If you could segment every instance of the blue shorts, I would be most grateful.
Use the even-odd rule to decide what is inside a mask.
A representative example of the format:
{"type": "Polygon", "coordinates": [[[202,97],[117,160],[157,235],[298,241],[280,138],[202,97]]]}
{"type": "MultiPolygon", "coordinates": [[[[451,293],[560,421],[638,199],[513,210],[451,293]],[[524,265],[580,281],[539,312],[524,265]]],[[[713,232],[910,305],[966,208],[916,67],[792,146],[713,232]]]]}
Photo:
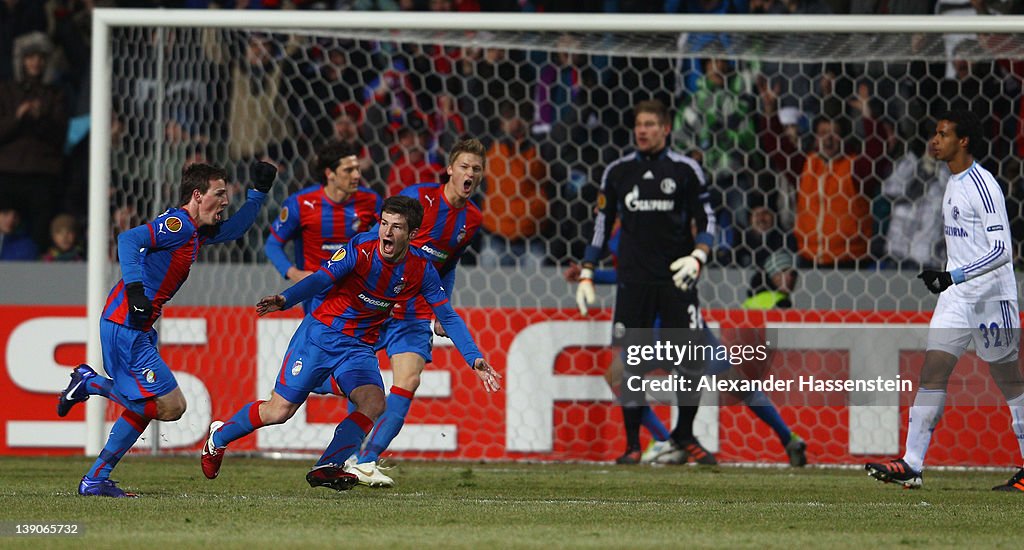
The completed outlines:
{"type": "Polygon", "coordinates": [[[391,318],[383,325],[379,342],[376,349],[385,349],[388,357],[392,357],[398,354],[410,352],[418,354],[428,363],[432,362],[432,344],[433,334],[430,320],[418,319],[399,319],[391,318]]]}
{"type": "Polygon", "coordinates": [[[330,377],[334,378],[345,395],[351,395],[352,390],[364,385],[376,385],[383,391],[383,383],[376,355],[372,346],[358,339],[341,333],[307,316],[293,335],[286,352],[275,386],[275,393],[292,403],[302,404],[313,390],[319,387],[330,377]]]}
{"type": "Polygon", "coordinates": [[[157,349],[158,335],[154,329],[145,332],[123,326],[103,318],[100,323],[100,333],[104,368],[113,381],[115,389],[122,395],[131,400],[142,400],[166,395],[179,386],[168,366],[160,356],[157,349]]]}

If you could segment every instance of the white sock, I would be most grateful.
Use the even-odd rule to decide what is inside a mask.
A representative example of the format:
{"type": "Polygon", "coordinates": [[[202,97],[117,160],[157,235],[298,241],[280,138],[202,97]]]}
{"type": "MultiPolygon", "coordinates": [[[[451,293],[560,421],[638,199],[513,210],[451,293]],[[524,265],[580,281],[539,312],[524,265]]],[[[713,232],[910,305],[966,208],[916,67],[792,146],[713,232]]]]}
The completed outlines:
{"type": "Polygon", "coordinates": [[[919,472],[923,470],[924,459],[928,449],[933,432],[943,414],[947,391],[919,388],[913,405],[910,410],[910,415],[906,439],[904,461],[913,469],[919,472]]]}
{"type": "Polygon", "coordinates": [[[1022,463],[1024,463],[1024,392],[1022,394],[1012,399],[1007,400],[1007,404],[1012,418],[1011,425],[1012,429],[1020,447],[1022,459],[1022,463]]]}

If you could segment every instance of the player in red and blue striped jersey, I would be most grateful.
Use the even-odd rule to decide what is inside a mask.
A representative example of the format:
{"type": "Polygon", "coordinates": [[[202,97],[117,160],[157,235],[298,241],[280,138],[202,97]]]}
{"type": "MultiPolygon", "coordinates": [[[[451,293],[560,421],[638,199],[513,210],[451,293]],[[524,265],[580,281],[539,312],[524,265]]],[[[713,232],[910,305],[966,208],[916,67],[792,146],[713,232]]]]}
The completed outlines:
{"type": "Polygon", "coordinates": [[[202,245],[233,241],[242,236],[253,223],[278,173],[273,165],[260,162],[253,168],[255,190],[249,190],[246,202],[233,217],[221,221],[229,200],[225,171],[205,164],[194,164],[183,170],[180,200],[181,207],[169,209],[151,222],[122,233],[117,241],[122,278],[111,291],[103,311],[100,328],[104,366],[110,378],[103,377],[87,365],[80,365],[71,373],[71,384],[60,394],[57,411],[59,416],[64,417],[76,403],[87,400],[90,395],[102,395],[126,409],[114,424],[106,445],[79,485],[78,493],[87,496],[132,497],[109,479],[110,472],[143,432],[151,420],[177,421],[185,411],[186,401],[170,369],[157,352],[157,332],[151,328],[160,315],[164,304],[172,298],[185,281],[202,245]]]}
{"type": "MultiPolygon", "coordinates": [[[[315,172],[324,182],[306,187],[286,199],[266,241],[265,251],[269,259],[282,276],[293,283],[301,280],[314,271],[355,235],[370,230],[375,223],[383,201],[375,191],[360,185],[361,177],[359,165],[360,146],[350,143],[333,141],[317,150],[315,172]],[[292,240],[294,249],[294,264],[287,256],[283,246],[292,240]]],[[[304,311],[308,313],[309,303],[303,303],[304,311]]]]}
{"type": "MultiPolygon", "coordinates": [[[[483,176],[486,149],[478,139],[463,139],[452,148],[446,170],[449,178],[446,184],[426,183],[405,188],[400,195],[416,199],[424,208],[423,224],[412,242],[431,261],[441,278],[443,287],[450,298],[454,286],[458,262],[481,226],[482,218],[480,210],[470,199],[477,189],[483,176]]],[[[377,462],[380,454],[387,448],[403,427],[413,396],[419,385],[421,373],[431,358],[432,341],[431,320],[435,314],[422,296],[416,296],[413,300],[397,303],[392,312],[392,318],[385,325],[378,348],[386,350],[393,373],[393,382],[385,411],[377,423],[372,436],[355,459],[348,461],[346,470],[357,475],[361,483],[373,487],[391,487],[395,482],[379,469],[377,462]]],[[[438,335],[446,336],[442,325],[434,325],[438,335]]]]}
{"type": "Polygon", "coordinates": [[[413,198],[398,196],[385,200],[377,235],[366,233],[353,238],[316,272],[278,295],[264,297],[256,306],[259,316],[285,309],[326,291],[323,298],[292,337],[270,400],[248,403],[226,423],[214,422],[202,454],[203,472],[210,479],[217,477],[226,447],[229,443],[263,426],[283,423],[292,416],[311,393],[330,376],[357,408],[338,425],[334,437],[307,477],[309,485],[345,490],[355,485],[359,478],[343,470],[342,463],[357,450],[385,406],[383,383],[374,348],[382,326],[397,305],[422,296],[488,391],[498,391],[500,377],[481,355],[465,324],[452,307],[430,258],[409,244],[416,235],[423,218],[423,207],[413,198]]]}

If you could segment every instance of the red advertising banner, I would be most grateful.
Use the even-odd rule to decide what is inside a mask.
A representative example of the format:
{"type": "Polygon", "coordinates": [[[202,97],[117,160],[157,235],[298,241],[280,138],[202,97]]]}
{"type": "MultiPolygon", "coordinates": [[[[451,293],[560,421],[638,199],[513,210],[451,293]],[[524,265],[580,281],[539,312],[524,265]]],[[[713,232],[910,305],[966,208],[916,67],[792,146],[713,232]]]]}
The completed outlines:
{"type": "MultiPolygon", "coordinates": [[[[614,459],[625,448],[620,410],[602,376],[613,354],[606,346],[611,334],[610,311],[583,320],[574,311],[553,309],[469,308],[459,310],[487,358],[503,376],[503,391],[488,395],[448,340],[435,338],[434,362],[428,365],[402,433],[388,451],[400,457],[484,460],[606,461],[614,459]]],[[[211,420],[225,419],[244,404],[269,395],[291,333],[300,320],[295,312],[259,320],[250,307],[168,307],[158,327],[162,353],[188,400],[188,410],[180,421],[161,425],[159,448],[167,452],[199,452],[211,420]]],[[[67,385],[69,369],[84,360],[88,328],[83,307],[0,306],[0,390],[5,399],[0,418],[0,455],[80,454],[85,441],[84,407],[77,407],[65,418],[56,417],[56,394],[67,385]]],[[[725,329],[741,326],[777,328],[781,341],[771,359],[771,372],[778,377],[814,375],[840,377],[867,364],[916,384],[924,347],[904,335],[926,333],[928,312],[706,311],[706,320],[725,329]]],[[[890,405],[851,406],[843,393],[795,403],[791,396],[769,393],[792,430],[808,441],[811,463],[855,463],[901,453],[908,411],[914,392],[901,392],[890,405]]],[[[1010,428],[1008,411],[994,399],[948,407],[931,446],[928,464],[1004,466],[1019,463],[1019,449],[1010,428]]],[[[722,394],[708,394],[702,402],[721,405],[701,408],[695,434],[724,462],[786,462],[786,456],[776,435],[744,405],[722,394]]],[[[232,451],[319,452],[346,413],[345,400],[334,396],[313,396],[293,420],[233,443],[232,451]]],[[[957,368],[962,379],[986,375],[988,368],[969,353],[957,368]]],[[[670,426],[672,407],[656,406],[656,413],[670,426]]],[[[996,396],[992,387],[963,386],[996,396]]],[[[386,357],[380,356],[387,384],[390,380],[386,357]]],[[[151,446],[146,433],[138,447],[151,446]]],[[[108,420],[120,412],[108,406],[108,420]]]]}

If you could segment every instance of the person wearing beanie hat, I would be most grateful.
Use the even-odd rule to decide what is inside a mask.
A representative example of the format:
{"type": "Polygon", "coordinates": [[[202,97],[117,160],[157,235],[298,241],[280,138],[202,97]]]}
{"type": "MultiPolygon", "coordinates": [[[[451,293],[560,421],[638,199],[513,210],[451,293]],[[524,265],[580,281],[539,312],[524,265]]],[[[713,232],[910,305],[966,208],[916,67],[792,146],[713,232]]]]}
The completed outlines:
{"type": "Polygon", "coordinates": [[[795,268],[796,263],[794,255],[786,249],[779,249],[770,254],[752,279],[748,299],[743,302],[742,307],[746,309],[759,309],[788,308],[793,306],[789,296],[794,290],[798,277],[798,273],[795,268]]]}

